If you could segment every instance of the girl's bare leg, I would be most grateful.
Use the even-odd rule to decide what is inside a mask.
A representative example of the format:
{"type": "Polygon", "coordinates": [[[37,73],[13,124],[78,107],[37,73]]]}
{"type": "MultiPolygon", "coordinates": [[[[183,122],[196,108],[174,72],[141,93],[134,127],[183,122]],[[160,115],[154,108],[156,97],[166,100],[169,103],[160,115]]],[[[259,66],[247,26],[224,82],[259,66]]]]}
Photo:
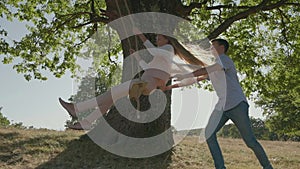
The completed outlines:
{"type": "Polygon", "coordinates": [[[74,105],[73,103],[68,103],[63,100],[60,98],[59,97],[59,101],[63,108],[66,109],[70,116],[74,117],[72,118],[77,118],[77,117],[74,105]]]}
{"type": "MultiPolygon", "coordinates": [[[[128,81],[112,88],[112,89],[97,97],[96,100],[98,105],[98,109],[95,110],[84,119],[78,122],[73,125],[70,125],[69,128],[81,130],[82,129],[90,129],[94,121],[101,117],[104,113],[105,114],[115,101],[119,99],[128,95],[129,89],[131,86],[132,81],[128,81]]],[[[151,77],[142,77],[142,80],[147,82],[146,90],[142,93],[145,95],[149,95],[153,90],[157,88],[159,81],[158,79],[151,77]]]]}
{"type": "Polygon", "coordinates": [[[82,102],[76,103],[68,103],[59,98],[59,100],[61,104],[68,112],[71,116],[76,117],[77,117],[77,113],[83,112],[96,107],[99,107],[103,115],[109,109],[113,103],[113,100],[117,100],[123,97],[128,95],[128,92],[131,81],[127,81],[127,82],[121,84],[117,86],[112,87],[111,89],[104,93],[98,96],[88,100],[82,102]]]}
{"type": "Polygon", "coordinates": [[[128,96],[129,88],[131,85],[132,81],[128,81],[126,82],[121,84],[117,86],[112,87],[111,89],[104,93],[96,97],[97,98],[90,99],[86,101],[74,104],[75,110],[76,108],[76,113],[88,110],[92,108],[97,108],[93,112],[89,114],[86,118],[72,125],[67,126],[69,127],[69,128],[81,130],[82,129],[89,129],[92,125],[92,123],[106,113],[113,104],[114,102],[123,97],[128,96]]]}

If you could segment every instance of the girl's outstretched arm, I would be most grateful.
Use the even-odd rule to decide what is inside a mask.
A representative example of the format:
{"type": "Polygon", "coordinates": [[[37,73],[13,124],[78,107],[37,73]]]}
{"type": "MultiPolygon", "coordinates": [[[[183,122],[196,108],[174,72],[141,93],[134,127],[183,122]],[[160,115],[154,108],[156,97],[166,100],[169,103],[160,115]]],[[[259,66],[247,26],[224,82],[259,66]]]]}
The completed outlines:
{"type": "Polygon", "coordinates": [[[178,83],[172,85],[166,86],[163,88],[161,89],[164,91],[168,90],[172,90],[173,88],[177,88],[191,85],[197,83],[199,81],[201,81],[207,79],[208,77],[207,75],[203,75],[203,76],[188,78],[182,81],[181,81],[178,83]]]}
{"type": "Polygon", "coordinates": [[[142,41],[143,42],[147,41],[148,40],[142,32],[138,29],[134,27],[133,29],[133,33],[139,36],[139,37],[142,41]]]}

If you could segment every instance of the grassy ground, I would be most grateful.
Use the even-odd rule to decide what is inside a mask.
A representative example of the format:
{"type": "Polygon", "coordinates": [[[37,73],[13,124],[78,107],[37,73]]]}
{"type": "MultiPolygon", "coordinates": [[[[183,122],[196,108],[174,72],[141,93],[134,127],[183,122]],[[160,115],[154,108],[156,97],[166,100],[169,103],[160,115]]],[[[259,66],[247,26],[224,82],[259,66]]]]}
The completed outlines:
{"type": "MultiPolygon", "coordinates": [[[[205,143],[199,143],[196,137],[187,137],[185,140],[175,147],[171,154],[164,154],[160,156],[144,159],[133,159],[123,158],[109,153],[99,147],[86,137],[80,137],[85,133],[74,131],[66,131],[62,132],[45,130],[38,130],[0,129],[0,169],[25,169],[36,168],[41,169],[45,168],[54,169],[75,169],[79,168],[94,169],[138,169],[142,168],[151,169],[181,169],[209,169],[213,168],[213,162],[205,143]]],[[[300,165],[300,142],[260,141],[267,153],[275,169],[298,169],[300,165]]],[[[246,147],[242,140],[238,139],[223,139],[219,139],[221,145],[226,163],[227,169],[256,169],[260,168],[259,164],[251,150],[246,147]]]]}

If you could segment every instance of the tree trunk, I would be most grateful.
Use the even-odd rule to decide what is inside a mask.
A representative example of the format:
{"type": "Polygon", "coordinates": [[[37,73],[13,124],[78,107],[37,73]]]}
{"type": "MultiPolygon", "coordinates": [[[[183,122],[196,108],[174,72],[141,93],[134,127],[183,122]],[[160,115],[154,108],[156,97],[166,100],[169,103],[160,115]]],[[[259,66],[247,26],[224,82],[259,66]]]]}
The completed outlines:
{"type": "MultiPolygon", "coordinates": [[[[103,135],[102,139],[106,139],[106,141],[112,143],[120,141],[117,135],[104,134],[105,132],[109,132],[114,130],[121,134],[129,137],[140,138],[147,138],[156,136],[162,133],[166,132],[164,142],[160,144],[168,145],[171,148],[174,143],[173,136],[171,130],[171,91],[167,91],[165,94],[167,99],[167,103],[164,112],[156,119],[148,123],[139,123],[129,120],[123,116],[125,112],[126,116],[138,116],[136,111],[121,112],[121,115],[118,111],[116,107],[113,107],[104,118],[110,127],[106,126],[102,126],[101,123],[87,134],[93,136],[99,135],[103,135]],[[108,128],[112,127],[114,129],[104,129],[108,127],[108,128]],[[103,133],[99,133],[100,130],[103,133]]],[[[178,9],[178,1],[181,6],[181,2],[176,0],[171,5],[168,1],[156,0],[106,0],[107,7],[107,11],[109,11],[111,21],[125,15],[143,12],[163,12],[173,14],[175,14],[176,9],[178,9]]],[[[121,41],[123,51],[124,61],[129,54],[129,48],[140,49],[144,47],[141,42],[134,37],[130,37],[121,41]]],[[[140,111],[145,111],[150,109],[149,96],[140,96],[140,111]]],[[[126,73],[130,72],[131,67],[127,67],[129,66],[125,64],[123,66],[123,72],[126,73]]],[[[145,35],[153,42],[155,35],[145,35]]],[[[123,74],[122,82],[130,80],[123,74]]],[[[134,100],[130,102],[136,107],[138,105],[134,100]]],[[[161,95],[156,95],[157,99],[160,99],[161,95]]],[[[118,28],[116,31],[118,32],[123,31],[118,28]]],[[[152,108],[155,107],[153,104],[152,108]]],[[[138,74],[136,77],[140,76],[138,74]]]]}

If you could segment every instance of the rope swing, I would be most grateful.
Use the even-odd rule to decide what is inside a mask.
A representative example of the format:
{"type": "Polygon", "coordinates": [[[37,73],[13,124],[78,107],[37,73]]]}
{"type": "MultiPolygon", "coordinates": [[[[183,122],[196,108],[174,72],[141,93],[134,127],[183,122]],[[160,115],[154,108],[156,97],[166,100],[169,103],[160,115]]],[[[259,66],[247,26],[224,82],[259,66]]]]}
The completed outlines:
{"type": "MultiPolygon", "coordinates": [[[[147,83],[141,80],[140,68],[138,66],[139,77],[138,75],[138,80],[133,82],[129,90],[129,98],[137,103],[137,116],[138,120],[140,117],[140,113],[139,115],[140,109],[140,101],[139,99],[146,87],[147,83]]],[[[124,0],[126,10],[127,10],[128,15],[130,15],[130,11],[129,6],[126,0],[124,0]]],[[[125,31],[126,37],[128,37],[127,31],[126,30],[126,26],[123,20],[121,20],[123,28],[125,31]]],[[[121,11],[120,6],[118,1],[116,1],[116,3],[117,9],[121,17],[121,11]]],[[[139,50],[138,49],[138,40],[136,36],[135,37],[135,51],[139,50]]],[[[131,61],[132,68],[131,69],[131,73],[132,77],[134,76],[133,59],[131,61]]],[[[134,25],[135,25],[131,16],[129,16],[130,21],[132,26],[134,27],[134,25]]],[[[126,39],[128,39],[129,49],[133,49],[130,42],[129,38],[126,39]]]]}

